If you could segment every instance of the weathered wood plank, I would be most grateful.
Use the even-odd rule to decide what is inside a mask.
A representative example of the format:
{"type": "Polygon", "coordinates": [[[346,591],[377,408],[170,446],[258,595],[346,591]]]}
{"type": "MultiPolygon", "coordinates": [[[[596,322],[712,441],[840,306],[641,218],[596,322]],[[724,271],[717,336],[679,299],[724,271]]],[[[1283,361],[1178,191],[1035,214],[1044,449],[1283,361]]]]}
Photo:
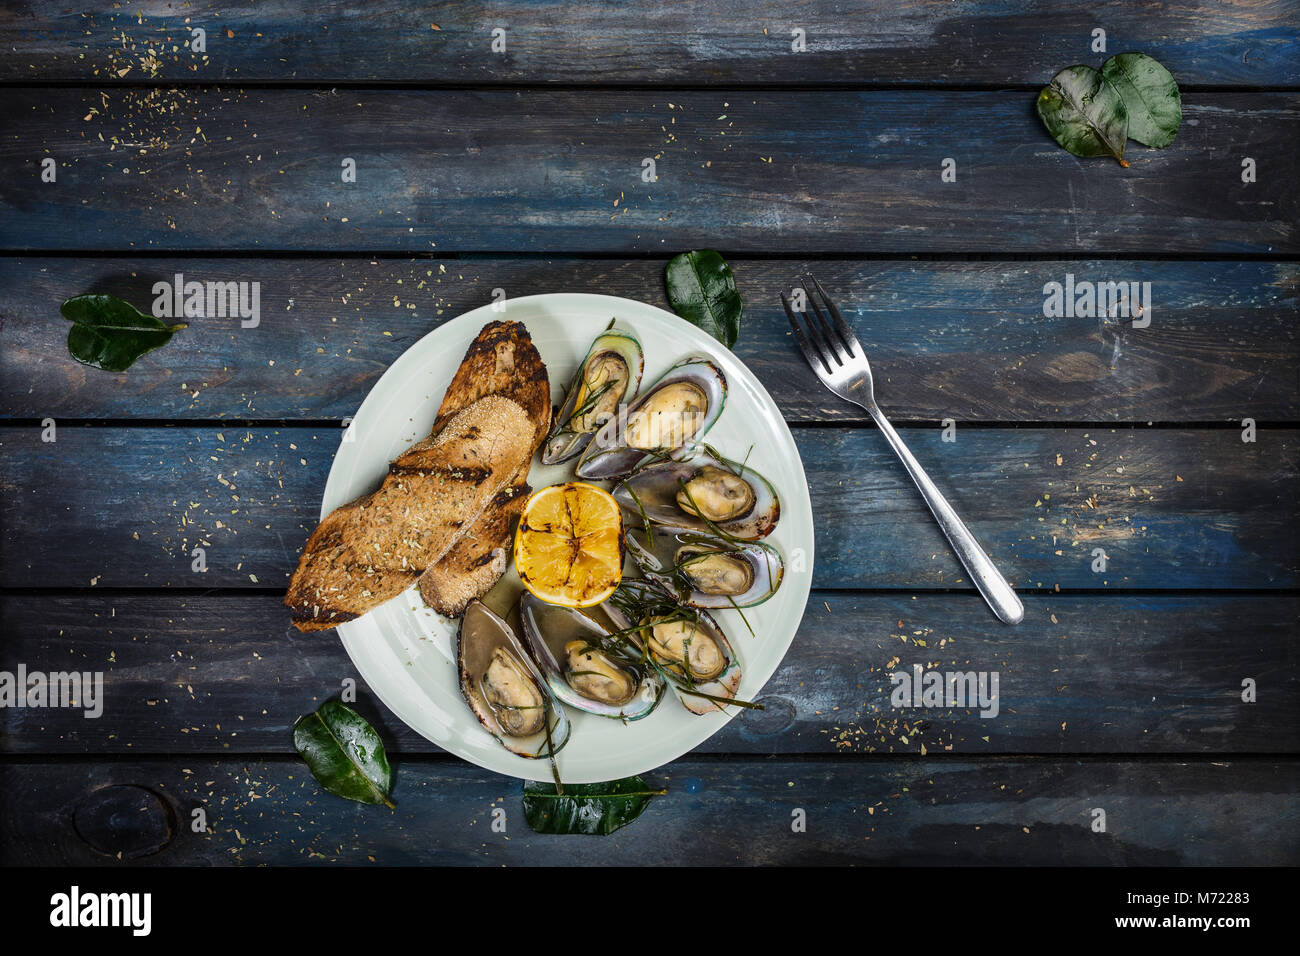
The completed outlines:
{"type": "MultiPolygon", "coordinates": [[[[123,762],[7,763],[0,795],[0,862],[9,865],[121,865],[87,845],[70,823],[76,807],[107,784],[142,785],[163,796],[180,824],[162,852],[131,861],[137,865],[369,864],[609,865],[812,864],[1280,865],[1293,863],[1300,846],[1296,804],[1297,763],[1260,761],[1166,762],[1016,760],[976,763],[949,761],[677,761],[650,776],[669,790],[632,826],[601,839],[538,836],[524,823],[517,782],[456,762],[406,761],[395,768],[395,810],[357,805],[324,793],[297,760],[191,759],[123,762]],[[195,834],[187,824],[201,807],[209,831],[195,834]],[[1106,832],[1091,830],[1096,807],[1106,810],[1106,832]],[[491,832],[495,811],[505,810],[506,833],[491,832]],[[805,811],[806,832],[791,832],[797,809],[805,811]]],[[[124,785],[123,800],[138,791],[124,785]]]]}
{"type": "MultiPolygon", "coordinates": [[[[846,754],[863,753],[1289,753],[1300,743],[1300,680],[1292,635],[1300,598],[1029,595],[1026,621],[1015,628],[1000,627],[974,595],[841,595],[816,591],[791,651],[759,696],[765,711],[742,713],[698,750],[716,753],[846,754]],[[978,707],[891,708],[891,674],[917,664],[928,670],[998,672],[998,713],[981,718],[978,707]],[[1257,682],[1257,703],[1240,700],[1245,677],[1257,682]]],[[[394,754],[438,753],[438,748],[406,727],[366,689],[334,635],[304,636],[291,629],[276,596],[83,595],[10,596],[0,606],[0,670],[103,672],[102,717],[86,718],[82,709],[0,709],[0,751],[12,754],[290,753],[294,720],[339,692],[348,677],[362,685],[358,708],[377,725],[394,754]]]]}
{"type": "Polygon", "coordinates": [[[416,5],[390,0],[355,7],[272,2],[233,8],[221,0],[193,0],[182,7],[153,2],[126,6],[101,3],[66,9],[36,6],[9,9],[0,18],[0,79],[15,81],[90,80],[97,82],[256,81],[471,83],[850,83],[1041,83],[1067,64],[1102,59],[1090,51],[1093,28],[1104,27],[1114,49],[1147,49],[1166,63],[1182,83],[1276,85],[1300,83],[1294,51],[1298,38],[1294,3],[1272,0],[1226,5],[1197,0],[1140,4],[1106,0],[1083,7],[1057,0],[1003,0],[994,3],[956,4],[942,0],[846,5],[830,1],[731,4],[708,0],[630,7],[587,0],[512,0],[485,7],[469,4],[416,5]],[[205,53],[192,51],[190,26],[206,29],[205,53]],[[494,28],[506,29],[504,52],[491,51],[494,28]],[[803,29],[805,50],[794,52],[794,28],[803,29]]]}
{"type": "Polygon", "coordinates": [[[1080,161],[1055,145],[1033,114],[1032,92],[837,92],[369,91],[11,88],[0,91],[0,112],[12,119],[0,148],[0,249],[278,250],[438,252],[670,252],[707,245],[733,252],[1082,252],[1295,253],[1300,181],[1289,174],[1300,129],[1300,94],[1203,93],[1185,97],[1183,129],[1175,146],[1161,151],[1135,149],[1129,170],[1101,160],[1080,161]],[[42,183],[40,160],[49,155],[60,164],[57,183],[42,183]],[[1241,182],[1242,156],[1256,160],[1258,182],[1241,182]],[[357,161],[356,183],[340,181],[344,158],[357,161]],[[941,162],[956,160],[957,182],[941,182],[941,162]],[[641,181],[646,158],[656,160],[656,182],[641,181]]]}
{"type": "MultiPolygon", "coordinates": [[[[908,429],[907,442],[1014,584],[1030,588],[1252,588],[1296,586],[1300,566],[1293,529],[1300,512],[1294,493],[1300,450],[1290,429],[1265,429],[1248,445],[1237,429],[959,429],[954,443],[944,442],[939,429],[908,429]],[[1108,559],[1104,573],[1092,571],[1101,548],[1108,559]]],[[[6,539],[0,553],[0,587],[284,587],[318,515],[318,504],[342,431],[303,429],[64,427],[53,444],[42,441],[43,428],[0,428],[0,523],[6,539]],[[202,573],[194,571],[197,546],[204,550],[202,573]]],[[[882,436],[871,428],[800,429],[796,435],[811,491],[818,538],[814,583],[823,588],[969,588],[967,577],[882,436]]]]}
{"type": "MultiPolygon", "coordinates": [[[[880,400],[896,421],[1121,421],[1300,420],[1300,329],[1296,328],[1300,267],[1296,263],[1140,261],[926,262],[736,259],[731,262],[746,305],[744,328],[735,351],[761,379],[790,421],[863,421],[863,413],[818,386],[792,340],[776,293],[799,275],[814,270],[853,322],[873,362],[880,400]],[[1073,276],[1080,282],[1151,282],[1150,327],[1138,330],[1121,320],[1044,317],[1044,288],[1073,276]]],[[[353,413],[384,369],[413,342],[445,320],[488,302],[494,288],[513,296],[565,291],[613,294],[665,306],[662,261],[491,259],[107,259],[0,257],[0,415],[13,418],[294,419],[342,418],[353,413]],[[260,324],[248,330],[236,319],[189,319],[189,329],[121,375],[96,372],[74,362],[64,348],[67,328],[55,305],[70,295],[90,290],[118,295],[149,310],[155,281],[172,281],[177,273],[202,281],[256,281],[260,291],[260,324]]]]}

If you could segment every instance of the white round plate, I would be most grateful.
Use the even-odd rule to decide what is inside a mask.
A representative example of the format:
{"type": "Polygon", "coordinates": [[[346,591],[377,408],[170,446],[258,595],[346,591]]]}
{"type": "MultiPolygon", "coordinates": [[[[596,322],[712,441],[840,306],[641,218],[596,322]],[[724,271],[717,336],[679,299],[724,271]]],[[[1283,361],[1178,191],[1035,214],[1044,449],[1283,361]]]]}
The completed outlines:
{"type": "MultiPolygon", "coordinates": [[[[771,480],[781,497],[781,519],[768,540],[786,559],[785,579],[774,598],[744,612],[753,636],[734,609],[716,614],[742,662],[741,699],[754,700],[786,654],[802,617],[810,588],[813,563],[813,523],[806,480],[794,440],[775,403],[751,372],[716,340],[673,314],[641,302],[601,295],[564,293],[524,297],[476,309],[436,328],[401,355],[376,383],[358,411],[337,452],[324,493],[321,516],[379,486],[390,461],[429,432],[445,390],[475,335],[493,319],[523,322],[547,367],[555,403],[593,340],[613,319],[637,336],[645,352],[645,385],[687,354],[706,354],[725,372],[730,392],[722,415],[705,439],[729,459],[744,460],[771,480]]],[[[403,722],[444,749],[484,768],[524,779],[551,780],[549,761],[527,759],[506,751],[477,721],[460,695],[456,662],[457,622],[428,610],[414,588],[337,629],[346,650],[368,686],[403,722]]],[[[739,709],[692,716],[670,692],[650,716],[628,724],[572,710],[573,737],[556,758],[563,781],[575,783],[605,781],[644,772],[680,757],[719,730],[739,709]]],[[[548,468],[534,464],[528,479],[534,488],[570,479],[574,462],[548,468]]],[[[500,613],[511,598],[511,572],[486,600],[500,613]]]]}

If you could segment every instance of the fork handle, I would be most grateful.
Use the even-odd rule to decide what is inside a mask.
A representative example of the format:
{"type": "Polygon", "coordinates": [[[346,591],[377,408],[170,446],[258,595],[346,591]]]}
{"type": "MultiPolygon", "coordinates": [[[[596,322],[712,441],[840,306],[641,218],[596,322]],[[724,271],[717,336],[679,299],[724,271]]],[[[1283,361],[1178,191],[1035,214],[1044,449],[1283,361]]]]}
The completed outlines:
{"type": "Polygon", "coordinates": [[[901,460],[944,533],[981,594],[999,619],[1008,624],[1017,624],[1024,618],[1024,608],[1022,602],[1001,574],[975,537],[912,454],[902,439],[880,409],[872,402],[863,405],[901,460]]]}

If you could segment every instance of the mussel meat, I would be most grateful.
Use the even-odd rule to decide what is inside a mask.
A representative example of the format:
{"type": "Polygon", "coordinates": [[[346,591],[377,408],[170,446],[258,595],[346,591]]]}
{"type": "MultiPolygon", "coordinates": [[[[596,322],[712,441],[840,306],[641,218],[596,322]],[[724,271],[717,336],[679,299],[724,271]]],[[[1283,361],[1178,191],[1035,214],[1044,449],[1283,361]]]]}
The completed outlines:
{"type": "Polygon", "coordinates": [[[677,551],[676,565],[682,575],[695,589],[707,595],[721,595],[734,596],[746,593],[753,585],[755,574],[753,566],[739,551],[719,551],[698,547],[683,547],[677,551]]]}
{"type": "Polygon", "coordinates": [[[727,661],[718,644],[706,633],[702,631],[698,621],[665,616],[651,619],[646,622],[649,632],[649,647],[656,658],[679,670],[686,676],[695,681],[706,680],[716,677],[726,667],[727,661]]]}
{"type": "Polygon", "coordinates": [[[630,448],[647,450],[678,448],[695,435],[703,424],[708,405],[707,396],[697,384],[687,381],[678,381],[656,389],[645,402],[629,413],[623,439],[630,448]]]}
{"type": "Polygon", "coordinates": [[[614,663],[603,651],[583,640],[572,640],[565,645],[565,659],[564,674],[570,686],[586,698],[614,706],[622,705],[631,699],[636,690],[636,685],[633,675],[627,670],[614,663]]]}
{"type": "Polygon", "coordinates": [[[500,646],[493,650],[487,670],[479,680],[483,696],[502,730],[511,737],[529,736],[541,730],[545,720],[545,700],[541,689],[515,658],[500,646]]]}
{"type": "Polygon", "coordinates": [[[752,509],[757,498],[750,483],[742,477],[711,465],[705,465],[684,482],[675,497],[678,507],[687,514],[719,524],[747,515],[752,509]]]}

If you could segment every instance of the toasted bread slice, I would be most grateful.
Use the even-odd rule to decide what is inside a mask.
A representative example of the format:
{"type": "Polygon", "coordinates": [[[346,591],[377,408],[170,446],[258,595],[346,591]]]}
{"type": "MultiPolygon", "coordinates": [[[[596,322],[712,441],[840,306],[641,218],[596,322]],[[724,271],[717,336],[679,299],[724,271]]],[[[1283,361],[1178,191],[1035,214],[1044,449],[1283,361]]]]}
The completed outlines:
{"type": "MultiPolygon", "coordinates": [[[[434,426],[435,430],[468,404],[488,394],[501,394],[521,404],[535,424],[531,457],[549,432],[552,410],[548,373],[524,325],[514,322],[493,322],[484,327],[474,340],[444,396],[434,426]]],[[[491,502],[475,524],[448,554],[424,573],[419,582],[420,593],[429,606],[446,616],[459,616],[471,600],[484,596],[496,583],[509,565],[511,534],[530,489],[525,482],[528,469],[525,464],[509,494],[503,493],[491,502]]]]}
{"type": "Polygon", "coordinates": [[[510,544],[514,526],[532,489],[521,479],[495,497],[476,522],[442,559],[425,571],[419,578],[419,591],[426,603],[439,613],[451,617],[459,616],[471,601],[480,598],[492,588],[504,573],[510,562],[510,544]]]}
{"type": "Polygon", "coordinates": [[[533,455],[533,423],[521,405],[501,395],[487,395],[451,416],[439,433],[411,447],[392,464],[380,489],[330,513],[310,537],[291,580],[285,602],[292,610],[294,623],[302,630],[320,630],[360,615],[409,587],[423,571],[446,555],[500,492],[512,486],[533,455]]]}

